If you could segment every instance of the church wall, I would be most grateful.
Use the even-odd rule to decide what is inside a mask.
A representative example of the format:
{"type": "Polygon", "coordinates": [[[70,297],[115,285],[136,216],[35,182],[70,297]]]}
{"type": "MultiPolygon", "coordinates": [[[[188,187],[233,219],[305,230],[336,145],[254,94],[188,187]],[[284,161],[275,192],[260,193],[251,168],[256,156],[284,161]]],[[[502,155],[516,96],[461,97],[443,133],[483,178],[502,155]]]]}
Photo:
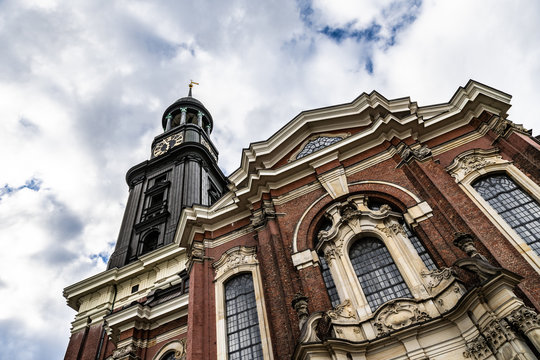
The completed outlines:
{"type": "MultiPolygon", "coordinates": [[[[173,242],[173,235],[187,246],[188,262],[171,259],[147,266],[143,256],[144,271],[135,272],[116,282],[117,297],[104,346],[104,355],[123,360],[119,351],[130,351],[141,359],[157,359],[175,346],[187,351],[187,359],[222,359],[226,358],[224,291],[226,281],[239,273],[252,274],[263,350],[266,359],[321,359],[348,360],[424,358],[436,359],[461,358],[494,326],[509,321],[509,314],[523,305],[510,289],[516,285],[526,304],[540,308],[540,275],[534,265],[493,219],[468,190],[473,177],[456,171],[455,162],[464,153],[478,151],[483,155],[498,147],[497,171],[511,169],[540,183],[540,146],[517,130],[491,131],[503,119],[485,111],[466,121],[452,114],[461,126],[450,131],[441,125],[433,134],[422,130],[430,116],[415,123],[406,131],[399,121],[413,114],[415,105],[409,104],[410,115],[400,108],[385,130],[364,142],[357,140],[339,147],[306,161],[293,159],[314,136],[326,132],[302,133],[307,136],[291,149],[287,143],[272,151],[281,154],[275,158],[260,143],[250,150],[254,160],[246,168],[254,173],[229,186],[233,195],[211,211],[198,206],[181,213],[178,207],[171,215],[176,218],[187,213],[188,220],[175,232],[170,221],[165,233],[173,242]],[[346,269],[349,247],[358,237],[368,233],[379,238],[388,250],[413,298],[396,303],[388,302],[372,310],[350,269],[346,269]],[[185,266],[190,276],[189,300],[180,316],[171,308],[169,317],[147,320],[144,314],[129,323],[120,316],[142,305],[141,314],[152,310],[143,306],[153,289],[164,288],[178,281],[178,274],[185,266]],[[323,279],[315,244],[321,219],[333,210],[343,225],[338,236],[320,242],[330,261],[341,261],[340,265],[332,264],[331,273],[336,285],[349,299],[339,294],[343,303],[333,309],[323,279]],[[480,291],[478,276],[455,267],[455,273],[446,268],[468,257],[454,242],[456,233],[471,233],[476,251],[492,265],[502,267],[497,281],[480,291]],[[415,232],[441,271],[436,278],[423,272],[427,269],[401,228],[399,212],[415,232]],[[413,313],[410,323],[397,324],[384,317],[393,311],[400,315],[413,313]],[[392,210],[372,210],[364,197],[377,199],[392,205],[392,210]],[[348,225],[345,213],[340,212],[355,203],[357,225],[348,225]],[[345,252],[332,258],[326,250],[345,238],[348,243],[339,245],[345,252]],[[321,318],[334,326],[326,333],[318,327],[321,318]],[[292,306],[293,301],[304,301],[302,295],[308,297],[302,307],[292,306]],[[132,294],[133,285],[139,285],[139,290],[132,294]]],[[[101,333],[101,320],[112,300],[110,284],[79,298],[79,310],[66,358],[74,360],[79,352],[90,358],[101,333]],[[86,315],[94,318],[89,327],[85,320],[86,315]]],[[[169,189],[171,202],[192,201],[195,195],[204,196],[201,165],[191,160],[174,164],[175,177],[192,174],[177,181],[179,189],[169,189]],[[182,199],[176,190],[192,191],[182,199]]],[[[339,129],[327,134],[359,134],[370,126],[347,129],[338,117],[339,129]]],[[[377,113],[348,118],[353,122],[378,121],[377,113]]],[[[141,203],[144,188],[140,182],[131,191],[140,198],[132,203],[141,203]]],[[[519,338],[512,343],[515,349],[521,347],[519,338]]],[[[464,109],[464,116],[471,116],[472,109],[464,109]]],[[[490,351],[500,351],[493,345],[490,351]]]]}

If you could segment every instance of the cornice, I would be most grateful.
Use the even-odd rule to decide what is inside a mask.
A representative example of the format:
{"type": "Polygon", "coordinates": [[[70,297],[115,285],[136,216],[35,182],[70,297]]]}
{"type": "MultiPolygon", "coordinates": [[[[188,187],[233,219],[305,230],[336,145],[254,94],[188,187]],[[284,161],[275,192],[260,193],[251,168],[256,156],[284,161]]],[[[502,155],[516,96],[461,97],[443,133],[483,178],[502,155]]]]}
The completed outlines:
{"type": "MultiPolygon", "coordinates": [[[[421,143],[468,124],[474,118],[486,111],[496,116],[504,118],[510,106],[510,95],[477,82],[471,80],[465,86],[459,88],[448,103],[419,107],[408,98],[389,100],[378,93],[362,94],[351,103],[302,112],[266,141],[253,143],[248,148],[243,150],[241,167],[229,176],[229,193],[224,196],[224,200],[209,208],[195,206],[183,211],[175,240],[183,246],[187,246],[195,234],[213,228],[235,212],[244,212],[249,211],[251,204],[259,200],[263,194],[292,183],[308,176],[316,176],[316,171],[312,166],[331,156],[337,158],[340,162],[396,138],[402,140],[411,137],[421,143]],[[311,134],[326,131],[344,131],[356,127],[366,128],[329,146],[296,160],[291,161],[277,168],[272,167],[296,147],[303,143],[311,134]],[[382,108],[386,113],[378,113],[382,108]]],[[[397,151],[393,146],[384,151],[345,169],[345,174],[349,176],[380,162],[391,158],[397,151]]],[[[485,134],[491,125],[488,125],[459,140],[462,142],[485,134]]],[[[433,148],[437,155],[451,148],[460,145],[452,142],[433,148]]],[[[291,195],[284,194],[276,201],[283,202],[291,195]]]]}
{"type": "Polygon", "coordinates": [[[389,123],[392,118],[398,125],[407,125],[417,131],[419,136],[427,136],[438,127],[448,125],[461,113],[473,104],[478,103],[483,104],[483,108],[499,114],[505,114],[510,106],[510,95],[475,81],[471,80],[465,86],[459,88],[448,103],[419,107],[408,98],[388,100],[375,91],[370,94],[362,94],[351,103],[302,112],[266,141],[253,143],[248,148],[243,150],[241,165],[229,178],[232,183],[239,185],[255,170],[263,164],[268,168],[274,164],[295,145],[303,141],[306,134],[316,132],[321,122],[328,123],[330,119],[335,130],[361,126],[372,125],[365,132],[379,128],[382,123],[389,123]],[[378,105],[390,113],[383,119],[372,120],[366,110],[374,110],[378,105]],[[410,114],[403,118],[404,113],[410,114]]]}
{"type": "Polygon", "coordinates": [[[81,281],[66,287],[63,292],[63,295],[66,299],[68,305],[78,312],[78,300],[83,296],[94,292],[98,289],[108,285],[117,284],[136,276],[152,268],[159,263],[181,255],[187,251],[183,248],[179,248],[177,243],[173,243],[162,247],[146,255],[142,256],[136,261],[121,268],[116,268],[110,269],[85,279],[81,281]]]}

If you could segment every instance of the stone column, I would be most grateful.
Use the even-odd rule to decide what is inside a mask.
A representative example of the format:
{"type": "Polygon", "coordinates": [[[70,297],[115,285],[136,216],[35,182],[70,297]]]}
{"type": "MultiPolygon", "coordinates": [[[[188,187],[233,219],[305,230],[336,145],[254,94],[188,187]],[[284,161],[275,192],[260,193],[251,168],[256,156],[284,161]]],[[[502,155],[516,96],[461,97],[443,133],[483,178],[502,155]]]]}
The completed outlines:
{"type": "Polygon", "coordinates": [[[507,315],[507,320],[520,332],[526,336],[535,347],[538,352],[540,352],[540,322],[538,314],[531,308],[523,306],[518,309],[513,311],[508,317],[507,315]]]}
{"type": "Polygon", "coordinates": [[[180,125],[182,125],[186,123],[186,116],[187,108],[181,108],[180,111],[181,109],[181,114],[180,125]]]}
{"type": "Polygon", "coordinates": [[[197,115],[197,123],[202,129],[202,121],[203,113],[199,111],[197,115]]]}
{"type": "Polygon", "coordinates": [[[167,131],[171,129],[171,125],[172,117],[170,113],[166,116],[166,120],[167,119],[165,131],[167,131]]]}

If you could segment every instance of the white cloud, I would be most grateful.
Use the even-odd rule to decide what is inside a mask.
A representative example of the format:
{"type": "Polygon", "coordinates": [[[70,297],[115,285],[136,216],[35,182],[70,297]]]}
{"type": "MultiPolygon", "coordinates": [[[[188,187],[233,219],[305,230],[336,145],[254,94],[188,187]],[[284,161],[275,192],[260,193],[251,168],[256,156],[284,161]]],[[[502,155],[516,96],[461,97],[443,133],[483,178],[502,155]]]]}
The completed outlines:
{"type": "Polygon", "coordinates": [[[431,1],[388,1],[276,2],[271,4],[240,0],[231,2],[161,3],[140,1],[0,2],[0,100],[0,141],[1,186],[17,189],[33,178],[41,181],[39,192],[26,188],[0,196],[0,244],[10,252],[0,252],[0,296],[6,300],[0,318],[0,332],[1,358],[60,358],[66,349],[73,312],[65,306],[61,293],[63,287],[106,268],[94,255],[111,251],[118,232],[128,190],[123,178],[128,168],[149,158],[151,140],[159,133],[162,113],[169,104],[186,94],[190,78],[202,84],[193,91],[212,113],[215,124],[213,139],[220,152],[220,164],[228,174],[239,166],[241,148],[268,137],[302,110],[351,101],[362,92],[375,89],[389,98],[408,96],[423,105],[448,101],[456,89],[472,78],[514,95],[511,119],[539,132],[540,124],[531,107],[540,96],[540,5],[533,1],[509,2],[431,1]],[[326,27],[344,31],[339,36],[321,31],[326,27]],[[376,36],[358,35],[367,28],[376,36]],[[367,71],[371,61],[374,72],[367,71]]]}

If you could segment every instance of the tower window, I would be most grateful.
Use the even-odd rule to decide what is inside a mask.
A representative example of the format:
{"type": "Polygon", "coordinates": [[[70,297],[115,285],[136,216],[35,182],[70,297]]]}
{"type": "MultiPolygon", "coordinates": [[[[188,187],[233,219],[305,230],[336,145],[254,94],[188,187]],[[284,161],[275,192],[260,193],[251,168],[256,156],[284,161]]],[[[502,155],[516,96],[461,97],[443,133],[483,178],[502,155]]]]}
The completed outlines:
{"type": "Polygon", "coordinates": [[[154,185],[156,185],[160,183],[161,182],[165,182],[167,179],[167,175],[165,174],[163,174],[159,176],[154,179],[154,185]]]}
{"type": "Polygon", "coordinates": [[[164,198],[164,194],[165,193],[161,192],[151,196],[150,205],[150,207],[160,206],[163,202],[164,198]]]}
{"type": "Polygon", "coordinates": [[[473,183],[472,186],[480,195],[483,199],[489,203],[497,212],[518,234],[533,250],[536,254],[540,255],[540,223],[540,205],[527,193],[505,174],[497,174],[482,178],[473,183]]]}
{"type": "Polygon", "coordinates": [[[156,249],[158,244],[159,232],[157,231],[152,231],[144,237],[143,243],[142,246],[141,254],[144,254],[156,249]]]}
{"type": "Polygon", "coordinates": [[[233,278],[225,284],[226,329],[227,337],[228,359],[232,360],[239,359],[263,359],[261,341],[255,296],[252,277],[251,273],[244,273],[233,278]]]}
{"type": "Polygon", "coordinates": [[[349,254],[353,268],[357,276],[365,296],[372,311],[374,311],[382,304],[392,299],[402,297],[412,297],[410,292],[391,256],[383,242],[378,239],[371,237],[362,238],[355,242],[350,249],[349,254]]]}

